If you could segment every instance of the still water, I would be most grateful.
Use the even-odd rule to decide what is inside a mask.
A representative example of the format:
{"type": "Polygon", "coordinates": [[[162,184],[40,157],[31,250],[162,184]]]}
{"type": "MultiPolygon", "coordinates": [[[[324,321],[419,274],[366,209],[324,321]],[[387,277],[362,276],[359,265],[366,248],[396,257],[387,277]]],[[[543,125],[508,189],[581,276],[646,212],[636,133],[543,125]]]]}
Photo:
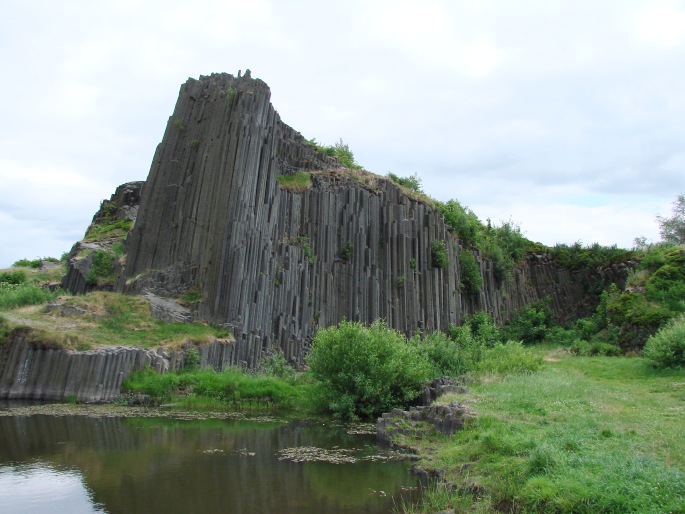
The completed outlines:
{"type": "Polygon", "coordinates": [[[417,497],[417,480],[410,472],[410,463],[376,444],[375,436],[354,434],[357,430],[319,420],[182,420],[161,418],[17,415],[0,417],[0,513],[73,513],[122,513],[388,513],[403,500],[408,501],[417,497]]]}

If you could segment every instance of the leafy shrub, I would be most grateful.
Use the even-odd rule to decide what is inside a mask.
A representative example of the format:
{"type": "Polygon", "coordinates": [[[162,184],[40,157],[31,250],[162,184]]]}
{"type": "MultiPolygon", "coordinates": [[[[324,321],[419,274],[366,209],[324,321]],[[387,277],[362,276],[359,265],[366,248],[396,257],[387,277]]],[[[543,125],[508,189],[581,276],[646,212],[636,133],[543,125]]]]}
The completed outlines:
{"type": "Polygon", "coordinates": [[[13,271],[0,272],[0,283],[17,285],[26,282],[26,273],[21,270],[15,270],[13,271]]]}
{"type": "Polygon", "coordinates": [[[42,260],[42,259],[29,260],[25,259],[20,259],[13,264],[13,267],[27,267],[35,269],[39,268],[41,264],[42,260]]]}
{"type": "Polygon", "coordinates": [[[502,375],[520,373],[528,373],[538,371],[542,364],[542,356],[534,353],[529,349],[525,348],[521,342],[510,341],[506,343],[499,343],[492,347],[483,349],[481,359],[477,366],[477,372],[502,375]]]}
{"type": "Polygon", "coordinates": [[[102,285],[109,282],[113,282],[115,275],[115,262],[117,258],[114,252],[105,250],[96,250],[93,255],[92,265],[86,277],[86,283],[91,286],[96,285],[102,285]]]}
{"type": "Polygon", "coordinates": [[[615,245],[608,247],[595,243],[589,246],[585,246],[579,241],[572,245],[562,244],[557,244],[550,250],[549,254],[559,265],[573,269],[578,269],[584,267],[605,267],[632,259],[636,257],[636,252],[620,248],[615,245]]]}
{"type": "Polygon", "coordinates": [[[500,341],[500,332],[496,325],[492,316],[488,313],[484,311],[477,311],[465,320],[465,325],[469,327],[473,338],[479,341],[482,345],[492,347],[500,341]]]}
{"type": "Polygon", "coordinates": [[[501,330],[503,339],[521,341],[526,344],[532,344],[542,342],[545,338],[548,329],[551,323],[551,313],[548,307],[542,302],[534,302],[516,313],[506,325],[501,330]]]}
{"type": "Polygon", "coordinates": [[[307,361],[313,376],[321,383],[320,391],[329,409],[337,415],[348,418],[374,416],[415,398],[431,374],[431,366],[416,346],[408,343],[403,335],[391,329],[382,321],[377,321],[367,327],[357,322],[343,321],[339,326],[320,329],[315,335],[307,361]]]}
{"type": "Polygon", "coordinates": [[[348,261],[351,259],[353,252],[353,245],[349,242],[347,242],[343,247],[340,253],[341,260],[348,261]]]}
{"type": "Polygon", "coordinates": [[[581,339],[576,339],[570,347],[571,352],[577,355],[584,356],[619,356],[623,353],[620,347],[616,345],[600,341],[589,342],[581,339]]]}
{"type": "Polygon", "coordinates": [[[63,290],[53,291],[47,290],[34,283],[26,282],[15,284],[0,282],[0,309],[11,309],[29,305],[37,305],[45,303],[54,299],[60,294],[66,294],[63,290]]]}
{"type": "Polygon", "coordinates": [[[466,207],[461,206],[459,202],[455,200],[450,200],[444,203],[438,203],[437,208],[444,216],[446,224],[454,229],[458,238],[464,243],[471,246],[476,246],[479,232],[482,230],[482,225],[475,213],[466,207]]]}
{"type": "Polygon", "coordinates": [[[664,326],[655,334],[648,339],[644,347],[643,356],[651,362],[653,366],[660,368],[685,368],[685,316],[681,315],[664,326]]]}
{"type": "Polygon", "coordinates": [[[466,290],[468,295],[472,297],[476,296],[481,291],[483,280],[478,265],[474,256],[469,250],[464,250],[459,254],[459,259],[462,285],[466,290]]]}
{"type": "Polygon", "coordinates": [[[400,177],[393,173],[388,173],[388,177],[390,178],[392,182],[396,184],[406,188],[410,191],[420,194],[424,194],[422,187],[422,182],[416,173],[407,177],[400,177]]]}
{"type": "Polygon", "coordinates": [[[90,227],[84,239],[87,240],[98,240],[107,237],[120,236],[122,237],[126,235],[133,226],[133,221],[129,219],[123,219],[110,222],[112,221],[107,220],[101,223],[95,224],[90,227]]]}
{"type": "Polygon", "coordinates": [[[444,241],[433,241],[431,248],[432,266],[438,268],[443,268],[447,266],[448,258],[447,250],[446,245],[444,241]]]}
{"type": "Polygon", "coordinates": [[[261,361],[261,365],[266,375],[280,378],[288,381],[292,381],[295,375],[295,369],[287,363],[285,357],[280,353],[278,353],[267,357],[261,361]]]}
{"type": "Polygon", "coordinates": [[[463,348],[455,341],[442,332],[437,331],[435,332],[426,334],[423,339],[418,335],[414,336],[412,342],[429,361],[433,369],[432,374],[434,377],[445,376],[456,376],[462,374],[466,371],[467,364],[464,359],[463,348]]]}
{"type": "Polygon", "coordinates": [[[183,371],[192,371],[198,369],[200,366],[201,358],[197,347],[193,346],[184,352],[183,365],[183,371]]]}
{"type": "Polygon", "coordinates": [[[450,324],[448,331],[450,339],[454,341],[459,349],[460,369],[459,374],[470,372],[475,372],[482,356],[485,346],[482,340],[473,336],[471,328],[467,323],[458,327],[450,324]]]}

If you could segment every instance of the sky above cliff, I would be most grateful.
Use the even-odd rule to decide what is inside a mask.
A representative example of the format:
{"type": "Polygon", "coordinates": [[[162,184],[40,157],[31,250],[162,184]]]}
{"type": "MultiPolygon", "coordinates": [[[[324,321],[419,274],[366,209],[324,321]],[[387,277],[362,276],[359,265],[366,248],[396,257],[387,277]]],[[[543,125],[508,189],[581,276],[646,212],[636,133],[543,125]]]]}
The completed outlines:
{"type": "Polygon", "coordinates": [[[0,10],[0,55],[4,79],[0,83],[0,268],[24,257],[59,256],[81,237],[99,205],[122,182],[145,179],[181,86],[190,76],[249,69],[271,86],[272,102],[283,120],[307,137],[329,145],[342,137],[362,166],[377,174],[419,175],[428,194],[439,200],[457,199],[484,220],[516,222],[530,239],[548,244],[581,242],[630,247],[635,236],[659,240],[656,213],[668,215],[678,192],[685,192],[685,1],[486,1],[296,1],[257,0],[92,2],[62,1],[4,2],[0,10]]]}

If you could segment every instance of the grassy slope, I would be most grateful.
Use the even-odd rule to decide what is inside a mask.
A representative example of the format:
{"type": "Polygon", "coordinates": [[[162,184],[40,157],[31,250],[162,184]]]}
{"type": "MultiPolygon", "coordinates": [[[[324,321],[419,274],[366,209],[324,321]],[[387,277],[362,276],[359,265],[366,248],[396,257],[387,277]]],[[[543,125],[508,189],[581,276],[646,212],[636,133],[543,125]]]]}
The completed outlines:
{"type": "MultiPolygon", "coordinates": [[[[575,357],[558,353],[562,357],[537,374],[485,378],[472,387],[467,397],[477,417],[461,432],[451,437],[404,441],[421,448],[423,466],[445,470],[447,479],[461,485],[461,492],[454,494],[436,489],[432,495],[433,506],[424,506],[427,512],[449,506],[473,509],[477,512],[685,512],[685,371],[655,372],[642,358],[575,357]]],[[[464,396],[443,399],[464,401],[464,396]]]]}

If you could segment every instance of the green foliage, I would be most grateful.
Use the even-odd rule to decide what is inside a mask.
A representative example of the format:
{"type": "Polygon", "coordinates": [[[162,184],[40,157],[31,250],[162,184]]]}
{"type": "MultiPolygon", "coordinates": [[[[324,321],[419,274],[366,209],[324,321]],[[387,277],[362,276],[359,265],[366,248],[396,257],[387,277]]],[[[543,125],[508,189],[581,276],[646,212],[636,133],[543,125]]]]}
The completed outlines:
{"type": "Polygon", "coordinates": [[[422,188],[422,182],[418,175],[418,174],[409,175],[408,177],[400,177],[393,173],[388,173],[388,178],[390,178],[392,182],[405,188],[412,192],[420,194],[425,194],[422,188]]]}
{"type": "Polygon", "coordinates": [[[615,245],[608,247],[595,243],[590,246],[585,246],[579,241],[572,245],[562,244],[556,245],[548,252],[558,265],[573,269],[577,269],[585,267],[594,268],[611,266],[613,264],[621,263],[636,257],[636,252],[629,250],[619,248],[615,245]]]}
{"type": "Polygon", "coordinates": [[[681,315],[659,329],[659,331],[648,339],[645,345],[643,353],[644,357],[650,361],[652,365],[658,368],[685,368],[685,315],[681,315]]]}
{"type": "Polygon", "coordinates": [[[623,352],[619,346],[609,343],[598,341],[591,342],[581,339],[577,339],[571,344],[570,348],[571,352],[580,356],[617,356],[622,355],[623,352]]]}
{"type": "Polygon", "coordinates": [[[341,250],[340,254],[340,258],[348,263],[351,258],[353,253],[353,245],[349,242],[347,242],[343,247],[341,250]]]}
{"type": "Polygon", "coordinates": [[[502,337],[506,340],[521,341],[526,344],[532,344],[542,342],[545,338],[548,329],[551,325],[552,321],[551,311],[545,302],[534,302],[514,314],[508,323],[501,329],[502,337]]]}
{"type": "Polygon", "coordinates": [[[410,258],[409,265],[410,263],[410,269],[412,270],[416,270],[416,267],[417,263],[415,258],[410,258]]]}
{"type": "Polygon", "coordinates": [[[328,156],[337,157],[338,160],[341,166],[350,169],[361,169],[361,166],[357,164],[353,153],[347,144],[343,142],[342,137],[334,145],[326,146],[320,145],[315,139],[307,140],[307,142],[321,152],[328,156]]]}
{"type": "Polygon", "coordinates": [[[51,291],[40,286],[34,282],[27,281],[17,284],[0,281],[0,309],[12,309],[29,305],[37,305],[46,303],[54,299],[61,294],[67,294],[61,290],[51,291]]]}
{"type": "Polygon", "coordinates": [[[459,256],[461,283],[469,296],[474,297],[479,293],[482,287],[483,280],[476,260],[471,251],[464,249],[459,256]]]}
{"type": "Polygon", "coordinates": [[[39,258],[33,260],[21,259],[15,262],[12,266],[15,267],[26,267],[34,269],[40,268],[43,262],[51,262],[55,263],[60,262],[60,260],[52,257],[45,257],[39,258]]]}
{"type": "Polygon", "coordinates": [[[124,236],[129,232],[133,225],[133,221],[128,219],[124,219],[111,222],[107,221],[97,224],[91,225],[84,239],[88,241],[99,240],[107,237],[124,236]]]}
{"type": "Polygon", "coordinates": [[[484,346],[491,347],[497,344],[500,340],[500,332],[496,325],[492,316],[488,313],[484,311],[478,311],[465,319],[465,325],[468,326],[473,337],[477,340],[484,346]]]}
{"type": "Polygon", "coordinates": [[[278,175],[277,180],[280,188],[295,192],[302,192],[312,188],[311,174],[307,172],[297,172],[297,173],[285,175],[278,175]]]}
{"type": "Polygon", "coordinates": [[[411,343],[418,348],[421,354],[427,358],[432,367],[432,377],[451,376],[457,376],[466,372],[469,365],[467,352],[468,352],[467,346],[474,342],[469,339],[468,341],[463,338],[458,342],[439,331],[431,333],[427,333],[423,338],[418,334],[412,338],[411,343]]]}
{"type": "Polygon", "coordinates": [[[446,245],[444,241],[433,241],[431,248],[431,262],[433,267],[438,268],[443,268],[447,266],[448,262],[448,256],[447,249],[446,245]]]}
{"type": "Polygon", "coordinates": [[[681,245],[685,245],[685,195],[680,193],[673,204],[672,215],[670,218],[657,216],[657,220],[660,227],[660,235],[664,241],[681,245]]]}
{"type": "Polygon", "coordinates": [[[197,149],[199,147],[200,141],[199,139],[193,139],[189,144],[189,148],[193,149],[197,149]]]}
{"type": "Polygon", "coordinates": [[[96,250],[93,254],[91,267],[86,277],[86,284],[90,286],[101,286],[113,282],[115,278],[115,264],[117,257],[113,251],[107,250],[96,250]]]}
{"type": "Polygon", "coordinates": [[[21,284],[26,282],[26,273],[22,270],[8,270],[10,271],[0,272],[0,284],[15,285],[21,284]]]}
{"type": "Polygon", "coordinates": [[[174,124],[176,127],[180,132],[184,132],[186,127],[182,118],[177,118],[174,120],[174,124]]]}
{"type": "Polygon", "coordinates": [[[309,263],[310,264],[316,264],[316,257],[314,256],[310,246],[310,242],[308,236],[298,236],[295,240],[291,242],[303,249],[309,263]]]}
{"type": "Polygon", "coordinates": [[[122,390],[149,395],[161,402],[179,398],[183,403],[191,403],[198,397],[208,398],[234,409],[271,409],[276,408],[287,409],[296,406],[299,402],[303,391],[277,377],[247,373],[235,368],[230,368],[219,373],[207,368],[161,374],[148,369],[135,372],[123,382],[122,390]]]}
{"type": "Polygon", "coordinates": [[[403,335],[391,329],[382,321],[377,321],[368,327],[356,322],[344,321],[338,326],[321,329],[315,335],[307,361],[313,376],[321,383],[320,392],[330,410],[339,416],[350,418],[374,416],[414,399],[431,374],[431,366],[416,346],[408,343],[403,335]]]}
{"type": "Polygon", "coordinates": [[[397,282],[397,287],[400,288],[404,287],[404,286],[406,279],[406,274],[401,274],[397,279],[396,284],[397,282]]]}
{"type": "Polygon", "coordinates": [[[438,203],[437,208],[444,216],[446,224],[454,229],[458,238],[466,245],[481,249],[485,257],[493,261],[495,268],[495,277],[498,281],[502,281],[510,275],[515,264],[523,259],[527,250],[532,247],[532,242],[523,236],[519,227],[511,221],[505,222],[498,226],[492,226],[489,220],[487,225],[483,225],[474,212],[462,206],[455,199],[444,203],[438,203]]]}
{"type": "Polygon", "coordinates": [[[230,105],[232,104],[236,94],[236,90],[233,87],[229,86],[226,90],[226,94],[229,106],[230,105]]]}
{"type": "Polygon", "coordinates": [[[503,375],[521,373],[530,373],[538,371],[542,364],[542,356],[524,347],[522,343],[518,341],[509,341],[505,343],[497,343],[493,346],[484,349],[476,369],[481,374],[492,374],[503,375]]]}
{"type": "Polygon", "coordinates": [[[455,200],[450,200],[444,203],[437,203],[437,209],[443,214],[446,224],[454,229],[458,238],[466,245],[477,246],[478,240],[478,234],[482,231],[483,227],[480,221],[474,212],[467,208],[461,206],[459,202],[455,200]]]}
{"type": "Polygon", "coordinates": [[[263,359],[261,362],[261,367],[266,375],[276,377],[285,380],[290,383],[294,381],[296,374],[296,370],[286,362],[285,358],[282,353],[277,353],[263,359]]]}
{"type": "Polygon", "coordinates": [[[200,354],[198,348],[193,346],[184,351],[183,364],[183,371],[191,371],[199,369],[201,360],[200,354]]]}

